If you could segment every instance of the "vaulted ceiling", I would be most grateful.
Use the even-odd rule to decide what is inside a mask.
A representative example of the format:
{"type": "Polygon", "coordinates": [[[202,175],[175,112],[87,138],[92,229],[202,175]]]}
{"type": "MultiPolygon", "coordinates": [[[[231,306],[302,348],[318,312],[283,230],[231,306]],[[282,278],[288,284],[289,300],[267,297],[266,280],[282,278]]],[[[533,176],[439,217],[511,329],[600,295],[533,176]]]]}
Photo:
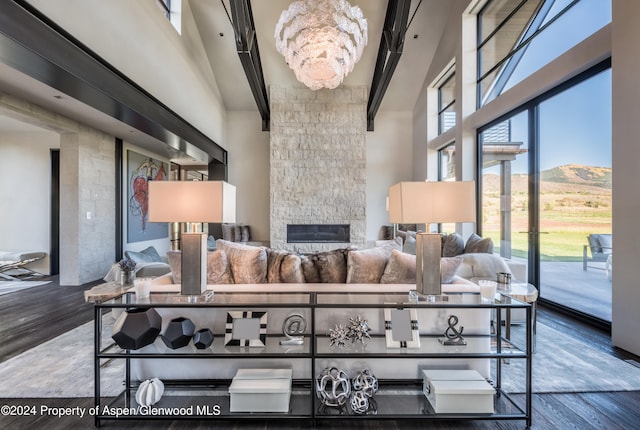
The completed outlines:
{"type": "MultiPolygon", "coordinates": [[[[450,13],[458,1],[449,0],[406,0],[410,4],[406,37],[401,56],[380,106],[380,111],[412,111],[430,66],[435,50],[439,43],[450,13]]],[[[258,109],[238,55],[231,17],[230,0],[189,0],[201,38],[225,106],[228,111],[254,111],[258,109]]],[[[6,91],[117,136],[126,136],[128,141],[147,147],[157,144],[157,136],[150,136],[132,126],[72,98],[56,98],[56,91],[30,77],[20,74],[5,64],[0,64],[0,90],[6,91]]],[[[272,85],[289,87],[301,85],[275,48],[274,30],[281,12],[289,6],[291,0],[250,0],[264,78],[267,89],[272,85]]],[[[359,62],[344,81],[344,85],[371,87],[388,5],[388,0],[350,0],[351,4],[360,6],[368,22],[368,43],[359,62]]]]}

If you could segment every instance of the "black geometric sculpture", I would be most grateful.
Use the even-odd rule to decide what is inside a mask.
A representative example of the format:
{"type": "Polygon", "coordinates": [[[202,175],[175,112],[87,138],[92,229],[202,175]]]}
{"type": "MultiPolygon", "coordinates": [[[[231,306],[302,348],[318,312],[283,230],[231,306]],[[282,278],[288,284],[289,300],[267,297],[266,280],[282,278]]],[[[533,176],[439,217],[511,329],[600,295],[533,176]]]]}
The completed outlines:
{"type": "Polygon", "coordinates": [[[205,349],[209,347],[213,342],[214,338],[213,334],[210,329],[206,328],[197,331],[193,336],[193,343],[197,349],[205,349]]]}
{"type": "Polygon", "coordinates": [[[120,315],[114,324],[112,332],[112,339],[123,349],[136,350],[154,342],[160,332],[162,320],[161,316],[152,308],[135,308],[127,310],[120,315]]]}
{"type": "Polygon", "coordinates": [[[190,319],[183,317],[177,317],[179,318],[172,319],[168,325],[165,331],[161,336],[163,341],[169,348],[174,349],[180,348],[185,346],[190,342],[195,330],[195,325],[190,319]]]}

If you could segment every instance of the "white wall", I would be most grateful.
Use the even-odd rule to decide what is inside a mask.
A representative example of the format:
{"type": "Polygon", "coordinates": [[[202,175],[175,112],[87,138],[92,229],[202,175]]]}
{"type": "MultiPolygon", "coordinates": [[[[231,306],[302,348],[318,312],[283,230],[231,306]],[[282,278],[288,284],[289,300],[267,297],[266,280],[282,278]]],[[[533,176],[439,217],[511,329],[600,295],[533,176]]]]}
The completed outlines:
{"type": "Polygon", "coordinates": [[[262,122],[258,111],[232,111],[227,114],[228,145],[229,157],[229,182],[236,187],[236,223],[248,225],[251,227],[251,241],[268,242],[270,237],[269,220],[270,208],[269,201],[270,189],[269,184],[270,178],[269,165],[269,132],[261,132],[262,122]]]}
{"type": "Polygon", "coordinates": [[[178,34],[169,21],[163,15],[153,0],[138,1],[122,0],[99,1],[55,0],[29,0],[33,5],[100,56],[217,143],[224,147],[226,139],[225,126],[225,111],[219,90],[200,39],[188,1],[182,1],[182,35],[178,34]]]}
{"type": "Polygon", "coordinates": [[[379,237],[380,227],[389,224],[388,214],[386,208],[386,199],[389,187],[398,182],[412,180],[413,151],[412,146],[412,112],[395,112],[381,111],[376,115],[375,126],[375,131],[366,133],[367,166],[366,170],[367,178],[366,189],[367,239],[369,246],[379,237]]]}
{"type": "MultiPolygon", "coordinates": [[[[51,249],[50,234],[51,160],[50,149],[59,147],[59,135],[44,130],[40,132],[4,132],[0,134],[0,251],[42,251],[49,254],[51,249]]],[[[49,256],[43,259],[28,266],[39,273],[50,274],[50,263],[49,256]]]]}
{"type": "Polygon", "coordinates": [[[640,335],[638,331],[640,324],[640,289],[638,283],[638,255],[640,255],[640,228],[637,221],[640,216],[640,200],[637,193],[640,188],[640,151],[638,141],[640,134],[640,87],[637,82],[640,75],[640,58],[637,54],[640,37],[640,27],[637,20],[640,15],[640,2],[627,2],[613,1],[612,56],[612,74],[613,122],[612,126],[613,180],[613,227],[614,255],[612,297],[613,301],[612,314],[612,338],[613,344],[640,356],[640,335]]]}

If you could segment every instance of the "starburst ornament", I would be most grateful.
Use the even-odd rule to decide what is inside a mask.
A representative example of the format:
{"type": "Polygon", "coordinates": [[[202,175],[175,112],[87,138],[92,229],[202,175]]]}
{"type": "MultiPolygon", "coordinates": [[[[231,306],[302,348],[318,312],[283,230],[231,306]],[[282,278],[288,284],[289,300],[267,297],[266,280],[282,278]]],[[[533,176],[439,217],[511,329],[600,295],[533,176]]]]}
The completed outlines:
{"type": "Polygon", "coordinates": [[[338,324],[329,330],[330,341],[330,345],[333,346],[344,347],[348,338],[348,329],[341,324],[338,324]]]}
{"type": "Polygon", "coordinates": [[[364,344],[365,338],[370,338],[369,332],[370,330],[367,320],[362,319],[362,318],[359,314],[358,316],[349,318],[348,333],[348,339],[349,337],[354,344],[357,340],[364,344]]]}

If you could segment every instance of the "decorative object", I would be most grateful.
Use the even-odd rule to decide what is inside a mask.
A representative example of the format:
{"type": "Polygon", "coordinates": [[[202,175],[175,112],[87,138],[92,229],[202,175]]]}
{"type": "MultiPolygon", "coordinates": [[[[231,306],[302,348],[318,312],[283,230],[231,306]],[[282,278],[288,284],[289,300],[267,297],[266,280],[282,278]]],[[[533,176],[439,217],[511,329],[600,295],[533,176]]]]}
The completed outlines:
{"type": "Polygon", "coordinates": [[[378,390],[378,381],[377,379],[370,370],[365,368],[358,372],[356,376],[354,377],[352,382],[354,391],[362,391],[368,397],[373,397],[378,390]]]}
{"type": "Polygon", "coordinates": [[[195,332],[193,336],[193,342],[194,346],[198,349],[204,349],[209,348],[212,344],[214,340],[214,336],[210,329],[204,328],[195,332]]]}
{"type": "Polygon", "coordinates": [[[365,338],[370,338],[369,332],[370,330],[367,320],[362,319],[362,318],[359,314],[358,316],[349,318],[349,324],[347,328],[348,333],[347,336],[351,339],[352,343],[359,341],[364,344],[365,338]]]}
{"type": "Polygon", "coordinates": [[[417,312],[415,308],[408,309],[402,308],[384,308],[385,326],[386,347],[390,348],[420,348],[420,339],[418,327],[417,312]]]}
{"type": "Polygon", "coordinates": [[[351,72],[359,60],[368,41],[367,30],[367,22],[360,8],[349,4],[347,0],[302,0],[294,2],[281,14],[275,29],[276,49],[284,56],[287,63],[294,72],[297,80],[313,90],[324,88],[333,89],[340,85],[347,74],[351,72]]]}
{"type": "MultiPolygon", "coordinates": [[[[235,187],[223,181],[150,181],[149,186],[149,221],[154,222],[212,223],[229,222],[235,222],[235,187]]],[[[200,295],[206,290],[207,282],[207,235],[199,232],[190,232],[181,234],[181,292],[185,295],[200,295]]]]}
{"type": "Polygon", "coordinates": [[[334,346],[343,347],[346,345],[346,341],[349,337],[348,330],[344,325],[340,324],[336,324],[334,327],[329,330],[330,346],[334,346]]]}
{"type": "Polygon", "coordinates": [[[497,276],[497,282],[499,289],[506,291],[509,291],[511,287],[512,275],[511,273],[505,272],[499,272],[495,275],[497,276]]]}
{"type": "Polygon", "coordinates": [[[369,397],[362,391],[353,391],[350,396],[350,406],[353,412],[357,414],[362,414],[366,413],[369,407],[369,397]]]}
{"type": "Polygon", "coordinates": [[[274,412],[285,413],[289,412],[290,399],[291,395],[292,373],[292,369],[270,369],[239,369],[233,379],[229,387],[230,401],[230,412],[274,412]]]}
{"type": "Polygon", "coordinates": [[[485,303],[491,303],[495,302],[495,298],[497,289],[497,285],[496,281],[488,280],[479,280],[478,283],[480,289],[480,293],[481,301],[485,303]]]}
{"type": "Polygon", "coordinates": [[[264,347],[266,343],[267,312],[239,311],[228,311],[227,316],[225,334],[225,345],[235,346],[264,347]]]}
{"type": "Polygon", "coordinates": [[[299,313],[293,313],[287,316],[283,322],[282,330],[287,339],[280,341],[280,345],[302,345],[304,342],[304,334],[307,327],[307,322],[303,315],[299,313]]]}
{"type": "Polygon", "coordinates": [[[424,369],[423,374],[423,392],[435,413],[473,413],[490,414],[494,413],[494,400],[495,390],[476,370],[456,370],[452,369],[442,370],[424,369]]]}
{"type": "Polygon", "coordinates": [[[168,164],[128,149],[127,154],[127,174],[128,178],[127,191],[127,242],[131,243],[168,237],[169,233],[167,224],[152,224],[148,222],[149,208],[149,192],[148,187],[151,182],[161,182],[167,179],[168,164]]]}
{"type": "Polygon", "coordinates": [[[164,385],[162,381],[157,378],[153,378],[145,380],[141,383],[136,392],[135,397],[137,404],[143,406],[150,406],[156,404],[161,398],[164,392],[164,385]]]}
{"type": "Polygon", "coordinates": [[[134,291],[137,299],[144,299],[149,298],[151,286],[152,278],[148,277],[143,277],[141,278],[137,278],[133,280],[134,286],[134,291]]]}
{"type": "Polygon", "coordinates": [[[440,343],[444,345],[463,346],[467,344],[466,340],[464,339],[462,335],[464,329],[465,328],[461,326],[459,330],[454,327],[459,323],[457,315],[450,315],[448,318],[448,328],[445,330],[444,337],[439,339],[440,343]]]}
{"type": "Polygon", "coordinates": [[[338,407],[344,405],[349,398],[351,392],[349,378],[345,372],[335,367],[328,367],[321,372],[316,382],[316,394],[324,406],[338,407]]]}
{"type": "Polygon", "coordinates": [[[427,223],[427,233],[417,233],[416,238],[416,289],[419,294],[432,296],[441,294],[441,276],[440,272],[441,248],[442,244],[440,234],[432,232],[428,223],[445,223],[475,222],[475,187],[473,182],[442,182],[401,182],[389,188],[389,222],[394,223],[427,223]]]}
{"type": "Polygon", "coordinates": [[[123,312],[114,324],[112,331],[112,339],[123,349],[136,350],[154,342],[161,329],[162,319],[155,309],[151,308],[134,308],[123,312]]]}
{"type": "Polygon", "coordinates": [[[120,282],[122,286],[128,286],[133,285],[135,277],[135,273],[136,263],[135,261],[127,257],[126,257],[117,262],[120,269],[120,282]]]}
{"type": "Polygon", "coordinates": [[[177,349],[186,346],[191,340],[195,331],[195,325],[189,318],[183,317],[179,317],[171,320],[167,326],[164,333],[160,336],[166,346],[172,349],[177,349]]]}

